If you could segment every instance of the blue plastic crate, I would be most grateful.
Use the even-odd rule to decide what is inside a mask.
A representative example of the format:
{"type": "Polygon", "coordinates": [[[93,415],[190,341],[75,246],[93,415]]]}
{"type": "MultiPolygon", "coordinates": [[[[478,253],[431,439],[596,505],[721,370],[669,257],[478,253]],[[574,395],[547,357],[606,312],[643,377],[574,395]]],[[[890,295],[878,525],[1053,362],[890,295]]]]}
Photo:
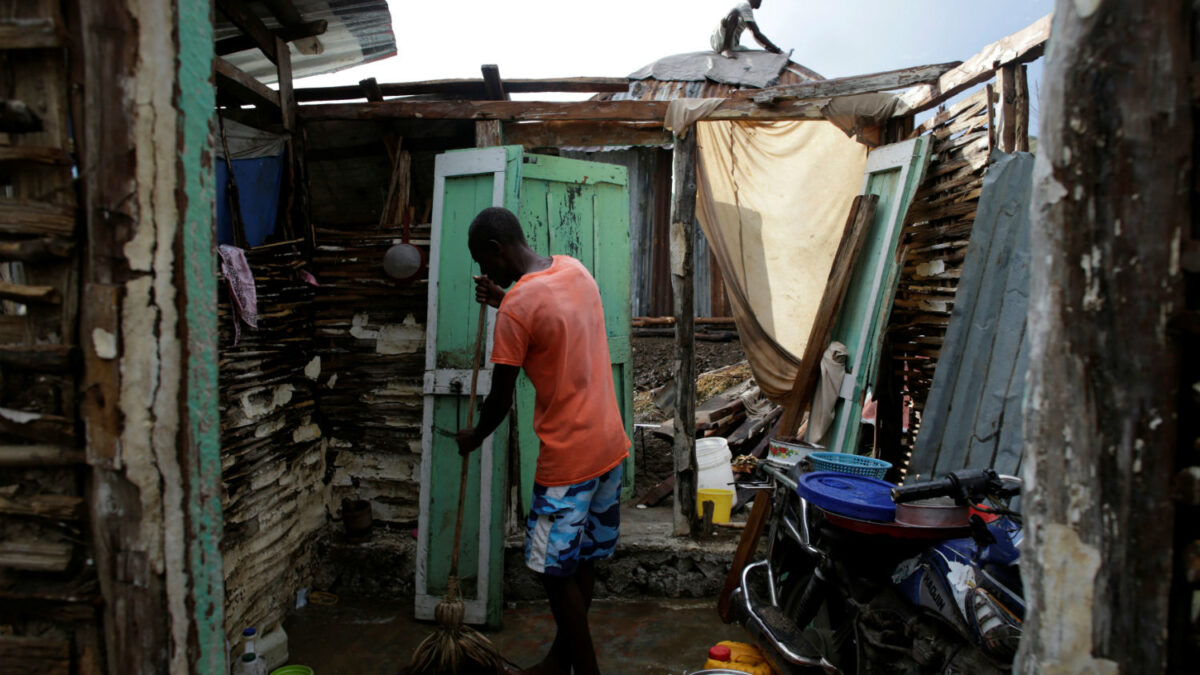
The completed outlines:
{"type": "Polygon", "coordinates": [[[869,457],[836,452],[815,452],[807,455],[815,471],[831,471],[882,479],[892,466],[889,462],[869,457]]]}

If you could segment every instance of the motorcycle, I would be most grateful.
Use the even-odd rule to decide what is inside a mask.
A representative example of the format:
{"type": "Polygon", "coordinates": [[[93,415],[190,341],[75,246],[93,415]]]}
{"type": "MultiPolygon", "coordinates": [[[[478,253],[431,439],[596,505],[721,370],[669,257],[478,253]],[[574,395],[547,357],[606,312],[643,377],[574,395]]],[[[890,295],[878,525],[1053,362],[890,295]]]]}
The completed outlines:
{"type": "Polygon", "coordinates": [[[1022,523],[1008,502],[1020,492],[1020,480],[987,469],[954,471],[941,479],[898,487],[872,479],[831,472],[803,472],[801,464],[786,468],[766,461],[759,464],[772,498],[766,557],[746,566],[730,599],[736,616],[778,672],[987,674],[1009,672],[1019,639],[1025,611],[1018,565],[1022,523]],[[936,526],[917,523],[926,505],[934,515],[950,501],[961,510],[962,519],[936,526]],[[869,497],[855,492],[865,484],[869,497]]]}

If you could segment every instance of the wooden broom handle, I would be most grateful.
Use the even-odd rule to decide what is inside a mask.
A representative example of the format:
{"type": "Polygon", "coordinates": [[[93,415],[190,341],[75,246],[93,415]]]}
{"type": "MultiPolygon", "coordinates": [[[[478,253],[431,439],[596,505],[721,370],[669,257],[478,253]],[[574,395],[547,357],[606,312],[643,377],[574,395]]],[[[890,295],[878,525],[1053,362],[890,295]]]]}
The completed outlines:
{"type": "MultiPolygon", "coordinates": [[[[467,423],[472,425],[477,398],[477,383],[482,357],[482,349],[486,327],[486,317],[487,305],[481,302],[477,326],[477,332],[474,351],[467,423]]],[[[457,576],[460,542],[467,484],[468,480],[469,454],[462,457],[459,496],[453,545],[451,563],[449,574],[452,578],[457,576]]]]}

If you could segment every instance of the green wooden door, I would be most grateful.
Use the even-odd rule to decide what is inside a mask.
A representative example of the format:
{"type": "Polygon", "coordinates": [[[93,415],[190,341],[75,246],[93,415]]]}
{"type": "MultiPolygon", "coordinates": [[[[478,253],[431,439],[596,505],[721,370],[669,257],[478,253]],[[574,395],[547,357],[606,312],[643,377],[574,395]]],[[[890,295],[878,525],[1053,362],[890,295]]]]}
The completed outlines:
{"type": "MultiPolygon", "coordinates": [[[[469,223],[480,210],[494,205],[515,209],[520,148],[489,148],[442,154],[436,160],[426,339],[426,369],[423,386],[424,404],[415,612],[419,619],[432,619],[434,608],[446,592],[459,495],[461,460],[451,433],[466,425],[473,353],[479,306],[474,300],[473,276],[481,273],[466,249],[469,223]]],[[[471,456],[461,539],[458,575],[463,593],[465,622],[499,627],[501,621],[505,488],[507,484],[507,428],[504,424],[471,456]]],[[[481,368],[477,389],[481,399],[490,391],[491,367],[481,368]]],[[[494,310],[490,311],[486,333],[489,354],[494,310]]]]}
{"type": "MultiPolygon", "coordinates": [[[[452,438],[441,431],[452,432],[465,425],[477,315],[472,276],[480,273],[467,250],[467,230],[476,213],[489,206],[503,206],[518,214],[531,245],[541,254],[568,254],[581,260],[595,276],[602,294],[618,399],[628,432],[632,436],[632,381],[629,334],[631,314],[627,173],[623,167],[543,156],[524,155],[520,146],[455,151],[438,156],[435,165],[435,191],[429,284],[419,526],[415,605],[417,618],[430,619],[445,590],[453,541],[461,462],[452,438]]],[[[498,628],[501,620],[504,522],[511,437],[515,442],[520,460],[522,513],[527,509],[539,444],[532,428],[533,388],[523,374],[518,382],[515,434],[505,422],[471,458],[458,573],[464,591],[465,621],[498,628]]],[[[491,368],[486,362],[478,380],[480,397],[490,392],[491,368]]],[[[494,310],[488,310],[487,355],[491,350],[494,310]]],[[[626,469],[627,490],[632,488],[632,460],[626,469]]]]}
{"type": "MultiPolygon", "coordinates": [[[[633,432],[631,343],[630,243],[627,170],[621,166],[548,156],[527,155],[522,159],[518,216],[534,249],[542,255],[569,255],[581,261],[594,276],[600,288],[618,403],[630,438],[633,432]]],[[[517,433],[521,479],[521,513],[528,511],[539,444],[532,425],[534,394],[532,385],[522,373],[518,383],[517,412],[517,433]]],[[[623,498],[631,496],[635,469],[632,454],[625,464],[623,498]]]]}
{"type": "Polygon", "coordinates": [[[857,447],[864,398],[867,388],[873,385],[883,337],[899,277],[899,266],[896,256],[903,222],[929,160],[929,144],[927,136],[874,149],[869,156],[863,188],[863,193],[879,195],[879,201],[867,239],[857,261],[844,303],[833,332],[832,339],[844,343],[848,352],[847,375],[835,413],[835,419],[823,439],[812,439],[835,451],[854,453],[857,447]]]}

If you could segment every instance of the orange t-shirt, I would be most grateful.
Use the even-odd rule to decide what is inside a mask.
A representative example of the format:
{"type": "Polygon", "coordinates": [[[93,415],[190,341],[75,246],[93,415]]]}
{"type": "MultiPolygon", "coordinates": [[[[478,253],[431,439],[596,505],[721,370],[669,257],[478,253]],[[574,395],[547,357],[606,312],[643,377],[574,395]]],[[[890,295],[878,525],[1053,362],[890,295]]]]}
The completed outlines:
{"type": "Polygon", "coordinates": [[[603,310],[598,285],[581,262],[568,256],[557,255],[548,269],[523,275],[503,298],[496,318],[492,363],[522,367],[537,391],[533,421],[541,446],[534,480],[545,487],[577,484],[608,472],[628,456],[629,442],[615,395],[603,310]]]}

